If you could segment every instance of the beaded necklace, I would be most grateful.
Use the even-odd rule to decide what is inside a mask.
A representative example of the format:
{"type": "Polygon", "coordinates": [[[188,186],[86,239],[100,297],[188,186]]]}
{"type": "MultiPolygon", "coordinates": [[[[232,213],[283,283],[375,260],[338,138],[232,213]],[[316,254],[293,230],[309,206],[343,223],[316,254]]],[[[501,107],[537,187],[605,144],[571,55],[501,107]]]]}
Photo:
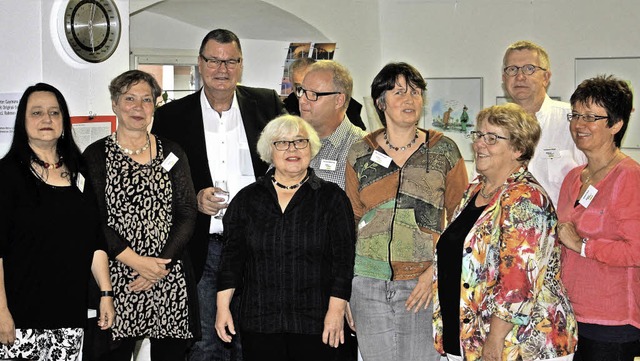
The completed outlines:
{"type": "Polygon", "coordinates": [[[419,136],[418,130],[416,128],[415,136],[407,145],[400,147],[393,146],[389,141],[388,138],[386,130],[385,129],[384,135],[384,139],[387,146],[391,149],[397,151],[404,151],[409,148],[415,143],[419,136]]]}
{"type": "Polygon", "coordinates": [[[304,178],[303,180],[296,184],[289,186],[284,185],[280,183],[276,180],[274,175],[271,175],[271,179],[274,184],[279,187],[283,189],[291,190],[299,187],[303,184],[309,179],[309,175],[307,174],[304,178]]]}

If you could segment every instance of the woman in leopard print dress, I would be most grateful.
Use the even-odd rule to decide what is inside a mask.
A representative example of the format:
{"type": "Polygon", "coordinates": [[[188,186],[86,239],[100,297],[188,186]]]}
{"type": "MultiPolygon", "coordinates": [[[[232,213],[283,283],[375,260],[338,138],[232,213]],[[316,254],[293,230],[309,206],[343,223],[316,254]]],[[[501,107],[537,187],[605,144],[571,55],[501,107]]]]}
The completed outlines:
{"type": "Polygon", "coordinates": [[[133,70],[124,73],[113,80],[110,86],[113,107],[118,119],[118,128],[115,133],[89,146],[85,152],[92,174],[101,207],[110,257],[110,267],[115,295],[116,320],[113,329],[113,337],[117,342],[109,355],[109,360],[129,360],[137,340],[146,337],[151,339],[151,360],[178,360],[184,358],[188,339],[193,338],[191,319],[195,286],[189,277],[190,271],[185,247],[192,233],[196,214],[196,201],[186,155],[176,144],[148,133],[147,128],[152,118],[155,100],[162,90],[148,73],[133,70]]]}

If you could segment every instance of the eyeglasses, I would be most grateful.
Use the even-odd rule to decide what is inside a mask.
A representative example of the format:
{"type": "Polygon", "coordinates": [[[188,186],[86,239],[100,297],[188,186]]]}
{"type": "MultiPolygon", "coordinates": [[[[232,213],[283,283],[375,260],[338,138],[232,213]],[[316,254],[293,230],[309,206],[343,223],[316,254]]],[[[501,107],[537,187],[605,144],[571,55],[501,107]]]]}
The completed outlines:
{"type": "Polygon", "coordinates": [[[520,71],[525,75],[531,75],[537,71],[539,69],[544,71],[548,70],[547,69],[531,64],[525,64],[527,65],[519,66],[512,65],[504,68],[503,71],[506,75],[513,77],[515,77],[518,73],[520,71]]]}
{"type": "Polygon", "coordinates": [[[485,144],[489,145],[493,145],[496,144],[497,140],[500,139],[506,140],[510,140],[510,138],[507,138],[494,133],[488,132],[490,133],[483,133],[479,131],[472,131],[466,136],[469,138],[475,143],[478,139],[482,138],[485,144]]]}
{"type": "Polygon", "coordinates": [[[241,62],[242,58],[222,60],[223,59],[212,58],[208,58],[203,55],[199,55],[206,63],[208,68],[216,69],[218,68],[223,64],[225,65],[226,69],[231,70],[235,69],[241,62]]]}
{"type": "Polygon", "coordinates": [[[610,117],[606,116],[602,116],[591,114],[570,113],[566,115],[569,122],[570,122],[574,120],[578,121],[580,117],[581,118],[586,122],[592,123],[599,120],[603,119],[607,119],[610,117]]]}
{"type": "Polygon", "coordinates": [[[277,141],[273,142],[274,147],[279,151],[288,151],[293,144],[294,148],[298,150],[307,148],[309,144],[309,139],[295,139],[297,140],[287,141],[285,140],[281,141],[277,141]]]}
{"type": "Polygon", "coordinates": [[[317,101],[319,97],[338,94],[342,93],[338,91],[330,92],[317,92],[309,90],[307,90],[302,87],[297,87],[296,90],[296,95],[299,99],[300,98],[304,95],[310,101],[317,101]]]}

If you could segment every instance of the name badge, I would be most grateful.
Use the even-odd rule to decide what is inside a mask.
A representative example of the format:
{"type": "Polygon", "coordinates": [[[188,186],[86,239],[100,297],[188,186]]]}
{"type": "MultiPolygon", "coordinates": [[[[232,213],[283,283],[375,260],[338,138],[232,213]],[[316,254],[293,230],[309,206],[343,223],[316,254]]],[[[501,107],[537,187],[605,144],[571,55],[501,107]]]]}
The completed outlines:
{"type": "Polygon", "coordinates": [[[591,185],[589,185],[589,186],[580,199],[579,202],[583,207],[587,208],[597,193],[598,191],[596,188],[591,185]]]}
{"type": "Polygon", "coordinates": [[[334,171],[335,171],[337,166],[337,162],[336,160],[322,159],[321,161],[320,168],[321,170],[334,171]]]}
{"type": "Polygon", "coordinates": [[[76,185],[81,192],[82,194],[84,191],[85,183],[85,179],[83,175],[80,173],[78,173],[77,176],[76,185]]]}
{"type": "Polygon", "coordinates": [[[386,168],[388,168],[392,160],[392,158],[376,150],[375,149],[370,159],[372,161],[386,168]]]}
{"type": "Polygon", "coordinates": [[[166,171],[170,171],[177,162],[178,161],[178,157],[173,153],[170,153],[164,160],[161,165],[166,171]]]}
{"type": "Polygon", "coordinates": [[[544,147],[543,152],[546,156],[547,159],[552,159],[561,158],[561,155],[559,151],[555,148],[545,148],[544,147]]]}

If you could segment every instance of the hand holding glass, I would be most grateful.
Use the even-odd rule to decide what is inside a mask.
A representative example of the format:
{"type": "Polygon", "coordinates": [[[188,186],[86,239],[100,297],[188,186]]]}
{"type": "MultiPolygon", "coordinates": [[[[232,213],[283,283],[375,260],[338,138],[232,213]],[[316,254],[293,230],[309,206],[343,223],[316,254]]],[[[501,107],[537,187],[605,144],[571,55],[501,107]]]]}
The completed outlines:
{"type": "MultiPolygon", "coordinates": [[[[223,203],[227,203],[229,199],[229,194],[226,180],[221,180],[219,181],[215,181],[214,184],[215,188],[219,188],[215,191],[214,195],[217,197],[225,199],[221,202],[223,203]]],[[[217,219],[222,219],[224,215],[224,209],[220,209],[216,215],[213,217],[217,219]]]]}

